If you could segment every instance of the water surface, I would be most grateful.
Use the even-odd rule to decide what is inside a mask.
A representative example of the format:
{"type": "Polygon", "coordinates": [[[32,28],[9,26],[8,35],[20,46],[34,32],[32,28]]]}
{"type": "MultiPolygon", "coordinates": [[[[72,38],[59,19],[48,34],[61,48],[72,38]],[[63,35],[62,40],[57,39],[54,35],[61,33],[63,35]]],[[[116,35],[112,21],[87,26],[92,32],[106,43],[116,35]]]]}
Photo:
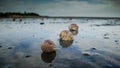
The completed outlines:
{"type": "Polygon", "coordinates": [[[22,19],[22,21],[19,21],[19,19],[16,19],[16,21],[12,21],[12,19],[0,19],[0,68],[48,68],[120,68],[120,28],[119,23],[120,25],[120,20],[112,19],[114,20],[101,20],[93,19],[89,20],[83,19],[71,19],[73,20],[65,19],[40,19],[28,18],[30,19],[25,18],[27,19],[22,19]],[[72,23],[76,23],[79,27],[79,28],[78,32],[73,32],[74,34],[74,40],[69,42],[66,42],[59,40],[59,33],[63,30],[68,30],[68,26],[72,23]],[[47,39],[51,39],[56,45],[56,51],[48,54],[42,52],[41,49],[41,43],[47,39]],[[111,25],[106,25],[109,24],[111,25]]]}

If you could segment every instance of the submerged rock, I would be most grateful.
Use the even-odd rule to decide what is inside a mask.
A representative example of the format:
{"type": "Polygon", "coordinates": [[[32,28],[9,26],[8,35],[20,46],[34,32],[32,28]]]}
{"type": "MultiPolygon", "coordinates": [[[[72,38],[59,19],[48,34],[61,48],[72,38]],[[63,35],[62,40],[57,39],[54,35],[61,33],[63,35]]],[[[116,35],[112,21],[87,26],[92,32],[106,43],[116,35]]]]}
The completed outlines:
{"type": "Polygon", "coordinates": [[[56,46],[54,42],[50,40],[46,40],[41,44],[41,48],[43,52],[51,52],[55,51],[55,48],[56,46]]]}

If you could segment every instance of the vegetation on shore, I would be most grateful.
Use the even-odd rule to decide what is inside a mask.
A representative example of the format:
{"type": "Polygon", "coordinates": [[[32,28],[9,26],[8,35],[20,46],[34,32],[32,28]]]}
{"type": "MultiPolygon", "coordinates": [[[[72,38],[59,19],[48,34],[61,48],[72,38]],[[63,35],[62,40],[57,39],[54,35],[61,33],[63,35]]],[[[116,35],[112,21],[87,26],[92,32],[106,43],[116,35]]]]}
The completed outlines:
{"type": "Polygon", "coordinates": [[[40,15],[36,13],[30,12],[26,13],[28,12],[21,13],[17,12],[8,12],[4,13],[0,12],[0,18],[31,18],[44,17],[49,17],[47,16],[40,16],[40,15]]]}

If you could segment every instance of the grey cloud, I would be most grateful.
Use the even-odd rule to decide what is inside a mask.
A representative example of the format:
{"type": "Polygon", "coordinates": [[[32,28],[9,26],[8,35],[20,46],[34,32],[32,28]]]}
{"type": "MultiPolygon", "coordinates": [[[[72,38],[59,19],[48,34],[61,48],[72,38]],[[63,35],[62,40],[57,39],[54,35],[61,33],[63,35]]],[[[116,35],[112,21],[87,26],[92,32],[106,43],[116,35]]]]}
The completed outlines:
{"type": "MultiPolygon", "coordinates": [[[[116,6],[120,6],[120,0],[97,0],[98,1],[108,4],[110,4],[116,6]]],[[[95,1],[96,1],[96,0],[95,0],[95,1]]]]}
{"type": "Polygon", "coordinates": [[[4,3],[7,5],[1,6],[0,7],[0,13],[1,11],[4,12],[10,11],[17,12],[25,12],[23,11],[31,12],[35,12],[40,14],[41,15],[59,16],[104,16],[108,17],[106,16],[120,17],[120,9],[119,7],[115,7],[117,6],[112,4],[114,4],[117,2],[113,2],[110,0],[105,0],[103,1],[99,0],[95,0],[98,1],[103,2],[103,4],[99,4],[95,5],[89,3],[85,1],[81,1],[77,0],[73,1],[72,0],[70,1],[64,0],[60,1],[54,0],[54,2],[42,3],[25,2],[22,0],[17,0],[19,1],[14,0],[14,2],[12,2],[9,0],[7,0],[7,2],[9,1],[9,3],[4,3]]]}
{"type": "Polygon", "coordinates": [[[80,2],[76,1],[68,2],[64,1],[66,2],[53,3],[55,4],[51,3],[47,4],[45,6],[45,4],[41,6],[44,7],[41,11],[43,11],[43,14],[45,14],[53,16],[59,15],[60,16],[120,16],[119,12],[120,10],[116,9],[114,6],[110,6],[105,4],[103,5],[104,4],[98,5],[92,5],[86,2],[80,2]]]}

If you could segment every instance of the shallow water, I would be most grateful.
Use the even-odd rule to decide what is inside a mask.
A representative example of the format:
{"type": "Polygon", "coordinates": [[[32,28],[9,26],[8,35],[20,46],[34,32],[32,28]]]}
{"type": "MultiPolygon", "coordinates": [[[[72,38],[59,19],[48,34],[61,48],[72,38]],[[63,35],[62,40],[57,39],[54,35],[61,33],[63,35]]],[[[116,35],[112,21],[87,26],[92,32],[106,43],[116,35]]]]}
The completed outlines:
{"type": "Polygon", "coordinates": [[[99,20],[95,19],[89,20],[83,19],[85,20],[79,19],[71,19],[73,20],[65,19],[45,19],[43,20],[34,18],[28,19],[26,18],[21,21],[20,22],[18,18],[16,21],[12,21],[12,19],[0,19],[0,68],[27,68],[25,67],[32,68],[120,68],[120,27],[119,25],[115,25],[112,23],[119,24],[120,24],[120,20],[99,20]],[[59,33],[63,30],[68,30],[68,26],[72,23],[76,23],[79,27],[79,28],[78,32],[74,32],[74,41],[68,42],[66,42],[59,40],[59,33]],[[56,51],[48,54],[44,53],[42,53],[41,48],[41,43],[47,39],[51,39],[56,45],[56,51]],[[109,24],[107,23],[112,24],[110,25],[104,26],[101,25],[106,24],[109,24]],[[100,25],[102,26],[96,26],[97,25],[95,24],[100,25]],[[115,26],[111,26],[113,24],[115,26]],[[45,24],[40,24],[43,23],[45,24]]]}

